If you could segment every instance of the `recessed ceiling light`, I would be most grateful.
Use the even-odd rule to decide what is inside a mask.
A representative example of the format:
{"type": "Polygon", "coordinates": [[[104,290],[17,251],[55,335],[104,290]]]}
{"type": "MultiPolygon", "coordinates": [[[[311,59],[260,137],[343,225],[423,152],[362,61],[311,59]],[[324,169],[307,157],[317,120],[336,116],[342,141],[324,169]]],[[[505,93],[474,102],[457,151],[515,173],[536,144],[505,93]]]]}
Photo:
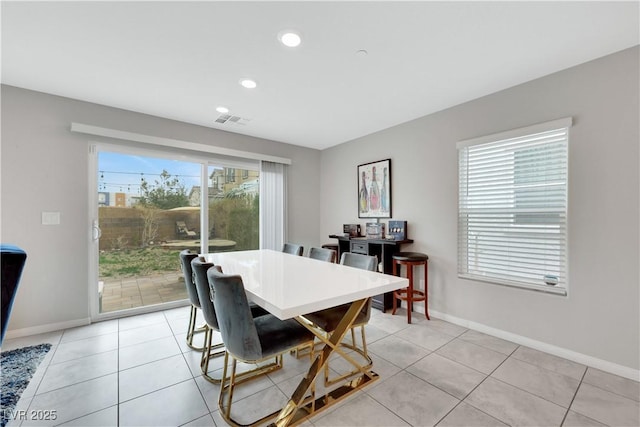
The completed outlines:
{"type": "Polygon", "coordinates": [[[249,79],[242,79],[241,81],[240,79],[240,84],[244,87],[250,89],[256,88],[257,87],[257,83],[253,80],[249,79]]]}
{"type": "Polygon", "coordinates": [[[281,43],[288,47],[298,47],[301,43],[301,36],[296,32],[289,30],[283,31],[278,34],[278,38],[281,43]]]}
{"type": "Polygon", "coordinates": [[[220,106],[216,108],[216,111],[223,114],[230,112],[228,108],[223,106],[220,106]]]}
{"type": "Polygon", "coordinates": [[[368,55],[368,51],[364,49],[360,49],[355,52],[355,55],[359,57],[364,57],[368,55]]]}

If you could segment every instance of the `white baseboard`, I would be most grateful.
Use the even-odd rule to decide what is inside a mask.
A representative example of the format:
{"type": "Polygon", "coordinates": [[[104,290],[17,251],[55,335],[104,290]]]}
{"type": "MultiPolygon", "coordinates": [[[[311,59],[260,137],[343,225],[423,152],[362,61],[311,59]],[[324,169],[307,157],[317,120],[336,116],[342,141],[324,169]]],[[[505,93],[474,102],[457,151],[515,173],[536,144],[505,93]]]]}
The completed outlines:
{"type": "MultiPolygon", "coordinates": [[[[640,370],[635,369],[597,358],[529,338],[523,336],[498,329],[479,323],[460,318],[436,311],[430,310],[429,312],[430,316],[470,329],[493,336],[560,357],[613,374],[636,381],[640,381],[640,370]]],[[[415,307],[414,311],[424,313],[424,310],[419,310],[423,307],[415,307]]]]}
{"type": "Polygon", "coordinates": [[[7,339],[19,338],[34,335],[57,331],[80,326],[89,325],[91,322],[90,318],[85,318],[50,324],[41,325],[33,327],[11,330],[6,331],[5,341],[7,339]]]}

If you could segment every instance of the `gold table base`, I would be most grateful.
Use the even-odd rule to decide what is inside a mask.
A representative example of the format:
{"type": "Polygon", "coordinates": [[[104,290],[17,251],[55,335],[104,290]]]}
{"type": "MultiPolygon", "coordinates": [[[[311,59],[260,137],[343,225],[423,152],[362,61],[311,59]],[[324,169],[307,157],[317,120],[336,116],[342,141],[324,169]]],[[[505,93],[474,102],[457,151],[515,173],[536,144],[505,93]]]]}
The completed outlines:
{"type": "Polygon", "coordinates": [[[325,345],[321,352],[314,360],[305,376],[300,383],[288,402],[279,413],[277,418],[273,425],[280,427],[298,424],[313,415],[341,401],[371,382],[378,379],[378,375],[368,369],[371,365],[365,366],[359,364],[342,350],[340,344],[359,313],[368,302],[368,298],[353,302],[333,333],[327,338],[324,334],[303,318],[297,320],[313,332],[325,345]],[[341,386],[312,401],[305,397],[307,393],[323,371],[331,355],[335,351],[359,370],[362,375],[355,379],[346,382],[341,386]]]}

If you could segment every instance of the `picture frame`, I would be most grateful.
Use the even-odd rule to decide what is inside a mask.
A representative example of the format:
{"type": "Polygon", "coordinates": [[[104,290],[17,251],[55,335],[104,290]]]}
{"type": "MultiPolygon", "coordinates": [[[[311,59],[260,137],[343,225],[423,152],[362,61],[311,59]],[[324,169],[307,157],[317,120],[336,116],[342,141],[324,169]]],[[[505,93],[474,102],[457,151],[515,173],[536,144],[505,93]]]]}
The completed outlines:
{"type": "Polygon", "coordinates": [[[363,164],[357,166],[358,190],[357,198],[358,202],[358,218],[391,218],[392,213],[391,172],[391,159],[387,159],[363,164]]]}

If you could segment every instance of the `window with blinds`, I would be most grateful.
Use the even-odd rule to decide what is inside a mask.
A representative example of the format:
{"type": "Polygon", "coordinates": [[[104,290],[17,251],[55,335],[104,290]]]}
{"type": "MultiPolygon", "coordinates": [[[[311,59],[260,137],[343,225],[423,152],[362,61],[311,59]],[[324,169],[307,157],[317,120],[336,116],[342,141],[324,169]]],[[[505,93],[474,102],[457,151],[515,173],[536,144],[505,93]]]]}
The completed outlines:
{"type": "Polygon", "coordinates": [[[458,142],[459,166],[458,268],[459,277],[556,293],[566,295],[567,279],[567,203],[568,142],[571,117],[498,134],[458,142]]]}

